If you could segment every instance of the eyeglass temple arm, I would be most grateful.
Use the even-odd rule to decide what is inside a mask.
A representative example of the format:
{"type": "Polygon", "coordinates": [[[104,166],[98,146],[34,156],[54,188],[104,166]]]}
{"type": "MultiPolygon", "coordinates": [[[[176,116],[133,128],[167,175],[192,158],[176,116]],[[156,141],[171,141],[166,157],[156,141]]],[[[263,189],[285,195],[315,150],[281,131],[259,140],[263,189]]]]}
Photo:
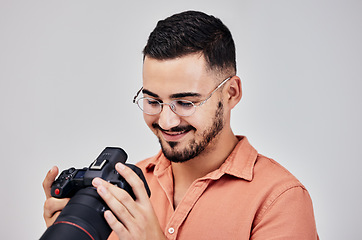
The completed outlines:
{"type": "Polygon", "coordinates": [[[197,105],[199,106],[203,105],[213,94],[214,93],[226,82],[232,78],[233,77],[230,77],[228,78],[223,81],[212,91],[208,97],[199,104],[197,105]]]}
{"type": "Polygon", "coordinates": [[[143,87],[141,87],[141,88],[136,94],[133,99],[133,103],[137,102],[136,101],[136,99],[140,93],[143,89],[143,87]]]}

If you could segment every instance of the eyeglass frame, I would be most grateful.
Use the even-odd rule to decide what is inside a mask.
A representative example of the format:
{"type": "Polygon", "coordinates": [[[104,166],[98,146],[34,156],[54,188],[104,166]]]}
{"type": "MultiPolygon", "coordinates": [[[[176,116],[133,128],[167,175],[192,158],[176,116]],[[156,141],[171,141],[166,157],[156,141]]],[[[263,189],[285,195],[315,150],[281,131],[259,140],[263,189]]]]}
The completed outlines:
{"type": "Polygon", "coordinates": [[[229,80],[233,77],[229,77],[225,79],[203,100],[200,103],[196,104],[194,102],[186,100],[184,100],[182,101],[187,101],[191,103],[195,109],[190,115],[182,115],[176,112],[173,108],[174,105],[171,105],[171,103],[178,100],[182,100],[183,99],[177,99],[173,100],[169,103],[163,103],[159,101],[156,99],[148,97],[142,97],[138,99],[137,98],[140,93],[143,89],[143,87],[138,91],[137,92],[133,99],[133,103],[137,104],[138,107],[145,113],[149,115],[156,115],[162,112],[163,108],[163,105],[169,105],[170,109],[176,114],[180,116],[190,116],[195,113],[196,109],[196,107],[198,107],[204,104],[208,100],[209,100],[214,93],[223,85],[229,80]],[[160,110],[158,113],[152,114],[146,112],[139,106],[138,101],[142,99],[146,99],[148,98],[152,99],[158,102],[160,106],[160,110]]]}

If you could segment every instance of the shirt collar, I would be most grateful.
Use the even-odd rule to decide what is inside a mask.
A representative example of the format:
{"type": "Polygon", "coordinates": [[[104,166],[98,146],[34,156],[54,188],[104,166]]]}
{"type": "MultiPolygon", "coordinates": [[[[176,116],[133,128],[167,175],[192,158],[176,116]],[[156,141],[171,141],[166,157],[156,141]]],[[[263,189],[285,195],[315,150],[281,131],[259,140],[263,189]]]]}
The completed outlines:
{"type": "Polygon", "coordinates": [[[239,143],[237,144],[232,152],[222,165],[220,168],[220,172],[227,174],[250,181],[252,180],[254,167],[258,154],[256,150],[252,147],[247,138],[243,136],[237,136],[239,143]]]}
{"type": "MultiPolygon", "coordinates": [[[[253,180],[253,175],[254,165],[256,161],[258,154],[256,150],[252,147],[248,140],[245,136],[237,136],[239,141],[232,152],[225,161],[220,167],[220,168],[206,175],[203,179],[213,179],[215,180],[221,178],[225,174],[231,175],[249,181],[253,180]]],[[[153,171],[156,176],[162,175],[171,166],[170,161],[165,158],[161,150],[157,155],[149,159],[149,162],[146,167],[147,172],[153,171]]]]}

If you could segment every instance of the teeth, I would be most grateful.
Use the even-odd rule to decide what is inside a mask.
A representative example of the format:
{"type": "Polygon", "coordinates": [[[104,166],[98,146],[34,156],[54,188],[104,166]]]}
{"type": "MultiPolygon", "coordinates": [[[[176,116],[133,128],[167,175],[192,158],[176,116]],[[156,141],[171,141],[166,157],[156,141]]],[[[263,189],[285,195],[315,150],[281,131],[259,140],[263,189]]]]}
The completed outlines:
{"type": "Polygon", "coordinates": [[[178,135],[185,133],[185,131],[181,131],[183,132],[174,133],[170,133],[166,132],[166,134],[175,136],[178,135]]]}

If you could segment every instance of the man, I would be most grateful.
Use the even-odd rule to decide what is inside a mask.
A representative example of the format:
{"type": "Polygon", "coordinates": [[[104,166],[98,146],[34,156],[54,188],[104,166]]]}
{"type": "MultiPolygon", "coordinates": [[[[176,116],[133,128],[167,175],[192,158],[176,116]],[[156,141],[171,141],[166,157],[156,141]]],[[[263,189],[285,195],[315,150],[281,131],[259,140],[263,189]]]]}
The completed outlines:
{"type": "MultiPolygon", "coordinates": [[[[246,137],[234,135],[230,125],[230,113],[242,97],[240,78],[236,76],[235,48],[231,34],[225,25],[218,19],[200,12],[189,11],[174,15],[158,23],[151,35],[144,50],[143,86],[134,99],[144,114],[145,122],[158,138],[162,149],[158,154],[137,164],[143,171],[152,193],[149,199],[141,181],[130,169],[121,164],[116,164],[116,169],[132,187],[136,197],[135,202],[125,191],[98,178],[93,180],[93,184],[112,211],[105,211],[105,218],[113,230],[110,239],[285,239],[318,239],[311,200],[307,191],[299,181],[275,161],[259,154],[249,143],[246,137]]],[[[57,168],[53,168],[44,180],[44,187],[47,197],[44,209],[44,217],[48,226],[52,224],[68,200],[51,198],[49,189],[58,172],[57,168]]]]}

